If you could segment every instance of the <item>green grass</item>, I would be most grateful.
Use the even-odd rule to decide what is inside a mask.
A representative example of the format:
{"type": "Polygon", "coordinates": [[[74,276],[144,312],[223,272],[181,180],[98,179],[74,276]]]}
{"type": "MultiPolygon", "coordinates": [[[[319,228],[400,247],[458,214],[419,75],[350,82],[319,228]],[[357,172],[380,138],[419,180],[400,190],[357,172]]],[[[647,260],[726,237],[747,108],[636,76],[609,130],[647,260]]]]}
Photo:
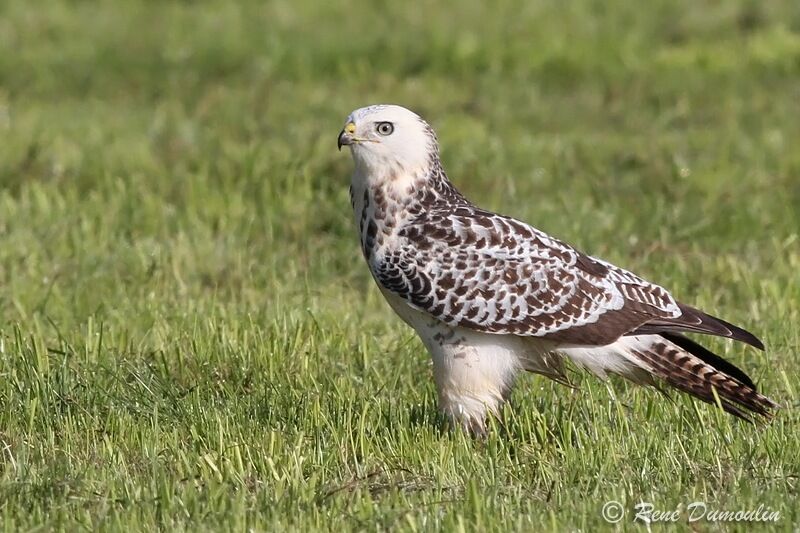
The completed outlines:
{"type": "Polygon", "coordinates": [[[619,528],[644,529],[630,518],[634,505],[643,499],[666,511],[701,499],[712,508],[734,510],[766,506],[782,513],[776,528],[791,531],[800,524],[800,384],[800,91],[800,12],[792,1],[501,2],[489,9],[476,0],[446,6],[433,2],[106,2],[5,0],[0,6],[0,416],[0,523],[5,530],[428,530],[592,530],[607,526],[599,511],[606,500],[620,500],[628,511],[619,528]],[[522,380],[500,427],[483,443],[446,430],[437,414],[429,359],[422,345],[383,303],[358,252],[347,195],[351,157],[335,150],[335,139],[350,110],[376,102],[398,102],[419,111],[438,131],[449,176],[467,195],[667,286],[678,297],[757,332],[769,347],[765,353],[713,339],[710,346],[750,372],[765,392],[786,406],[767,428],[745,425],[704,404],[578,374],[579,392],[530,376],[522,380]]]}

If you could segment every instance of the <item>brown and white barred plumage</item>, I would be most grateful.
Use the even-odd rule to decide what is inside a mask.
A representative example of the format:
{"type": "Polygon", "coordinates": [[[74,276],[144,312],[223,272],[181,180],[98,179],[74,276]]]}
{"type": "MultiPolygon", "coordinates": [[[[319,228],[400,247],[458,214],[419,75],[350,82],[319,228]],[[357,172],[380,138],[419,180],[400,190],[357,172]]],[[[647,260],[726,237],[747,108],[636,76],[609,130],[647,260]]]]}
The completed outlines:
{"type": "Polygon", "coordinates": [[[524,369],[562,380],[564,357],[604,378],[610,371],[642,384],[653,384],[656,378],[708,402],[715,402],[714,389],[724,410],[746,419],[748,411],[767,417],[776,404],[760,394],[744,372],[685,337],[683,331],[730,337],[763,349],[761,342],[747,331],[676,301],[665,289],[613,265],[587,255],[518,220],[477,208],[452,186],[440,164],[436,138],[430,127],[416,115],[398,106],[375,106],[354,111],[340,137],[340,144],[351,145],[356,167],[350,191],[363,253],[376,282],[395,311],[417,331],[432,355],[442,409],[461,424],[477,432],[483,431],[485,413],[496,412],[510,391],[518,371],[524,369]],[[392,132],[384,137],[376,131],[377,124],[392,124],[392,132]]]}

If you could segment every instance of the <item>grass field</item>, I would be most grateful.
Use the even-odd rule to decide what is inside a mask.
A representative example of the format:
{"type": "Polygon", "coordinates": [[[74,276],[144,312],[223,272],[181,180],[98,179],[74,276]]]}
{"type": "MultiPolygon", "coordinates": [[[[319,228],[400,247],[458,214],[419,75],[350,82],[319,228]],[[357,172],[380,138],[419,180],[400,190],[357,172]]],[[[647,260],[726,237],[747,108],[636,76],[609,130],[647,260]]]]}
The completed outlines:
{"type": "MultiPolygon", "coordinates": [[[[499,2],[489,9],[476,0],[446,6],[436,2],[107,2],[4,0],[0,9],[0,524],[6,530],[382,530],[594,530],[608,525],[600,513],[605,501],[618,500],[627,512],[616,528],[645,529],[633,520],[634,505],[644,500],[665,511],[700,500],[713,510],[779,510],[780,521],[764,526],[792,532],[800,525],[800,355],[800,12],[795,1],[499,2]],[[576,374],[577,392],[533,376],[522,380],[500,427],[484,442],[448,431],[437,414],[429,359],[421,344],[384,304],[360,258],[347,195],[351,157],[336,151],[336,136],[351,109],[378,102],[397,102],[419,111],[438,130],[446,167],[457,187],[486,207],[510,214],[669,287],[677,297],[757,332],[769,346],[766,352],[711,339],[710,346],[750,372],[765,392],[786,406],[768,427],[747,426],[704,404],[576,374]]],[[[750,525],[697,522],[695,528],[749,530],[750,525]]]]}

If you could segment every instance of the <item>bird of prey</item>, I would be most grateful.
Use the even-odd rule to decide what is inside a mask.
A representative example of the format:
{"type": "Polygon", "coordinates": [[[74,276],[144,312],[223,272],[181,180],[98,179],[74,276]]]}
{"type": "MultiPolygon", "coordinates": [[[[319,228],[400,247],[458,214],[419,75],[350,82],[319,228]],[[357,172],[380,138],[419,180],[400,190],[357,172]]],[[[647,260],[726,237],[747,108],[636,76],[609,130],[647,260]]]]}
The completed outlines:
{"type": "Polygon", "coordinates": [[[667,384],[747,420],[770,417],[777,404],[757,391],[753,381],[742,370],[683,335],[688,332],[728,337],[763,349],[763,343],[750,332],[676,300],[667,290],[617,266],[585,254],[523,222],[479,208],[462,195],[449,180],[441,164],[437,138],[431,127],[414,112],[397,105],[375,105],[353,110],[338,138],[338,147],[349,146],[355,164],[349,191],[362,251],[374,279],[392,309],[416,331],[431,355],[440,408],[453,422],[476,434],[485,434],[487,416],[496,415],[508,396],[518,374],[528,370],[565,383],[566,359],[604,379],[610,372],[644,385],[667,384]]]}

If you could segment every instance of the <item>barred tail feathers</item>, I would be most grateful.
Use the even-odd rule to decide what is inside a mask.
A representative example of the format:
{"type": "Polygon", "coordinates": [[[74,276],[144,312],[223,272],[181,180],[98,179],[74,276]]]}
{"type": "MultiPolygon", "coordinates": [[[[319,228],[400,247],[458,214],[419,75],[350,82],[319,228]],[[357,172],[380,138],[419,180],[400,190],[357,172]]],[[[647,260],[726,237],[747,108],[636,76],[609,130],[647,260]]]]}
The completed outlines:
{"type": "Polygon", "coordinates": [[[758,392],[751,379],[737,367],[687,338],[677,334],[662,335],[646,335],[623,337],[610,345],[599,347],[576,347],[562,348],[562,352],[578,365],[603,378],[609,373],[615,373],[639,384],[653,385],[660,380],[707,403],[716,404],[718,400],[724,410],[740,418],[750,421],[753,414],[769,419],[778,405],[758,392]]]}

